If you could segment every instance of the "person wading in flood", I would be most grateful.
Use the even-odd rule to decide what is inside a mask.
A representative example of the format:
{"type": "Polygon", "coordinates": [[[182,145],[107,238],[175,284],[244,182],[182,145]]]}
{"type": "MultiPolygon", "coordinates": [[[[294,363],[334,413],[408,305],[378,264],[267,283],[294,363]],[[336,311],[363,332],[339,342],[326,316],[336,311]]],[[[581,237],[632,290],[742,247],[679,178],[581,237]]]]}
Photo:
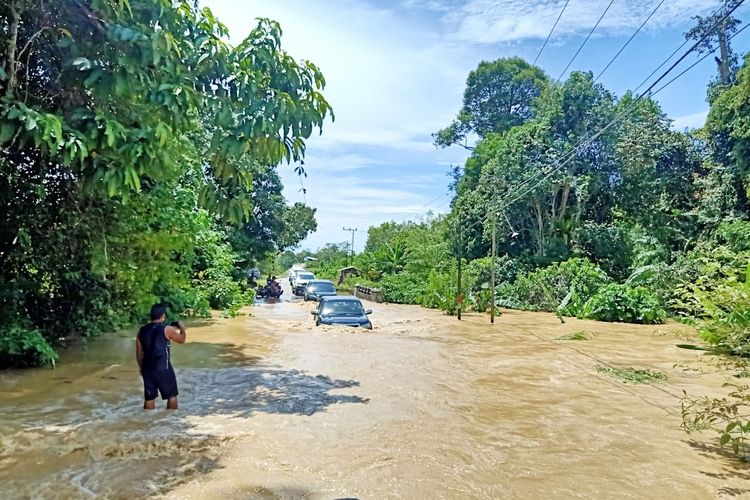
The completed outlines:
{"type": "Polygon", "coordinates": [[[167,401],[167,409],[177,410],[178,406],[177,398],[178,392],[176,377],[170,358],[170,352],[171,340],[183,345],[186,340],[186,330],[181,322],[172,323],[172,325],[166,325],[166,306],[162,304],[155,304],[151,307],[150,316],[151,322],[141,327],[136,338],[136,357],[144,383],[144,409],[154,409],[157,390],[161,395],[162,399],[167,401]]]}

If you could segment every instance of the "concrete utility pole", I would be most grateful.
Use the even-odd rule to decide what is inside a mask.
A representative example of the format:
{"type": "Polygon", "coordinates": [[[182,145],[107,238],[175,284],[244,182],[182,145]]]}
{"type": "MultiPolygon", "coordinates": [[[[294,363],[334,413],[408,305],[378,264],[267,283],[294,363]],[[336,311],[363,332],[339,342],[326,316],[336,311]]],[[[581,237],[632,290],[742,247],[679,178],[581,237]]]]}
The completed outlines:
{"type": "Polygon", "coordinates": [[[495,320],[495,285],[496,255],[496,214],[493,206],[492,223],[492,247],[491,270],[491,285],[490,283],[491,291],[491,323],[494,324],[495,320]]]}
{"type": "Polygon", "coordinates": [[[493,188],[493,200],[491,210],[492,210],[491,219],[492,225],[491,232],[492,236],[491,278],[491,323],[494,324],[495,320],[495,294],[496,252],[496,226],[497,208],[496,204],[497,196],[497,189],[495,185],[493,188]]]}
{"type": "Polygon", "coordinates": [[[458,208],[458,247],[457,251],[458,257],[458,266],[457,289],[457,319],[461,321],[462,315],[462,303],[463,299],[462,290],[462,223],[462,213],[460,208],[458,208]]]}
{"type": "Polygon", "coordinates": [[[354,247],[354,239],[355,233],[359,231],[357,228],[350,228],[344,227],[343,230],[346,231],[350,231],[352,234],[352,240],[350,250],[350,255],[349,264],[351,267],[353,263],[354,247]]]}

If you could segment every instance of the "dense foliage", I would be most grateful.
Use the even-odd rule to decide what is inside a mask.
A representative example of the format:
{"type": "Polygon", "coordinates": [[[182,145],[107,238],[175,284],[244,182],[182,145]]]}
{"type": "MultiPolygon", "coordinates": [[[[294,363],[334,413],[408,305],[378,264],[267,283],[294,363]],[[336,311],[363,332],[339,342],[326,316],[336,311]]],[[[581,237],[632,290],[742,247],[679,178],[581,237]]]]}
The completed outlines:
{"type": "Polygon", "coordinates": [[[320,92],[326,82],[313,63],[295,61],[281,49],[281,30],[276,23],[263,19],[237,47],[227,44],[228,30],[206,9],[199,10],[187,0],[11,0],[0,5],[0,247],[0,366],[52,363],[56,357],[50,346],[63,337],[97,334],[142,320],[152,302],[169,301],[175,314],[207,315],[212,307],[233,312],[253,297],[240,284],[246,269],[273,252],[295,246],[316,226],[313,209],[302,205],[286,206],[276,165],[302,160],[306,140],[331,112],[320,92]]]}
{"type": "MultiPolygon", "coordinates": [[[[749,190],[747,104],[750,100],[750,62],[741,67],[732,60],[719,61],[719,78],[709,84],[710,113],[705,127],[695,131],[676,131],[656,101],[627,93],[619,99],[585,72],[572,72],[564,82],[552,82],[542,71],[516,58],[481,63],[469,76],[462,108],[452,125],[434,135],[439,147],[477,138],[464,168],[456,173],[451,214],[418,222],[389,222],[370,229],[364,252],[353,259],[369,284],[381,287],[389,301],[420,304],[455,313],[459,291],[466,299],[464,305],[483,312],[490,304],[490,245],[493,219],[498,241],[495,296],[498,305],[608,321],[661,323],[670,315],[694,322],[707,342],[730,352],[744,355],[750,343],[750,308],[748,276],[750,263],[749,190]],[[457,259],[458,251],[464,258],[462,289],[457,288],[457,259]]],[[[694,39],[711,24],[699,19],[697,28],[685,36],[694,39]]],[[[737,23],[731,20],[722,26],[726,34],[734,33],[737,23]]],[[[710,39],[701,50],[714,50],[718,37],[710,39]]]]}

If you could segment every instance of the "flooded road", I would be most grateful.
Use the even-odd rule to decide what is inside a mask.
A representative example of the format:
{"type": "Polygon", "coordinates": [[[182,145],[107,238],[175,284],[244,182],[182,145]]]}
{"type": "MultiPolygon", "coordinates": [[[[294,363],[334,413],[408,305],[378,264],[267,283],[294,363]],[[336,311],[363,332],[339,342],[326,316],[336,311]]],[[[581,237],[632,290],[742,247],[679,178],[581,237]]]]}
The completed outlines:
{"type": "Polygon", "coordinates": [[[88,345],[65,354],[57,369],[0,374],[0,489],[2,498],[128,498],[156,493],[173,498],[710,498],[750,495],[750,470],[714,449],[714,435],[688,436],[680,429],[679,400],[683,389],[692,395],[720,394],[724,376],[681,369],[704,354],[675,347],[684,341],[679,327],[642,327],[558,319],[548,314],[505,312],[492,327],[484,315],[466,315],[463,322],[414,306],[368,304],[373,310],[373,332],[312,326],[312,304],[296,300],[256,304],[251,316],[197,323],[189,329],[188,344],[172,348],[180,389],[180,411],[141,412],[142,387],[133,356],[133,331],[89,341],[88,345]],[[667,374],[668,382],[655,385],[628,385],[594,370],[603,363],[659,370],[667,374]],[[590,341],[556,341],[558,336],[583,330],[593,334],[590,341]]]}

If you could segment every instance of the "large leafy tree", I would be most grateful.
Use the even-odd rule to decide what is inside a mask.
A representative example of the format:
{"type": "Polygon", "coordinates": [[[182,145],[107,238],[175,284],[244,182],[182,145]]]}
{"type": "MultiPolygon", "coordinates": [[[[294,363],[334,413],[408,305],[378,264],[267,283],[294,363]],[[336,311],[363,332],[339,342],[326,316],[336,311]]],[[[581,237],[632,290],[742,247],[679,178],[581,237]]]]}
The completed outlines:
{"type": "MultiPolygon", "coordinates": [[[[49,337],[81,332],[92,333],[115,324],[107,321],[116,313],[127,322],[138,317],[146,303],[165,297],[185,299],[186,290],[206,276],[227,276],[227,271],[195,274],[194,264],[232,266],[225,226],[258,223],[266,198],[253,194],[258,182],[272,175],[277,164],[302,159],[306,140],[332,112],[320,92],[326,82],[312,62],[297,62],[281,49],[281,30],[276,23],[263,19],[237,47],[227,43],[227,29],[206,9],[199,10],[186,0],[14,0],[0,4],[0,204],[4,221],[0,231],[0,323],[40,328],[49,337]],[[214,246],[199,257],[195,248],[202,245],[214,246]]],[[[304,216],[303,229],[281,230],[273,238],[290,244],[313,225],[311,208],[288,209],[304,216]]],[[[20,344],[0,336],[0,365],[4,351],[20,344]]],[[[227,286],[214,287],[225,294],[227,286]]]]}
{"type": "Polygon", "coordinates": [[[330,109],[318,91],[324,83],[321,73],[310,63],[299,64],[280,49],[281,30],[277,24],[263,20],[237,48],[226,44],[227,29],[206,9],[197,12],[185,0],[174,6],[170,0],[127,2],[102,0],[49,2],[16,0],[5,7],[6,30],[9,36],[5,44],[4,93],[0,115],[0,138],[7,148],[31,144],[50,158],[64,164],[84,181],[111,196],[139,190],[142,177],[161,179],[179,174],[178,160],[191,154],[202,163],[207,180],[200,199],[205,206],[238,220],[249,215],[251,204],[246,196],[227,197],[224,189],[250,185],[252,161],[267,164],[300,159],[304,152],[304,139],[310,136],[314,126],[321,126],[330,109]]]}
{"type": "Polygon", "coordinates": [[[443,147],[462,142],[470,134],[475,134],[481,138],[490,133],[503,132],[532,118],[534,109],[533,103],[547,83],[547,78],[542,70],[517,57],[489,61],[483,61],[469,75],[463,97],[463,106],[453,123],[434,135],[436,145],[443,147]]]}
{"type": "Polygon", "coordinates": [[[698,193],[696,180],[704,173],[698,148],[688,135],[671,130],[671,121],[665,116],[656,102],[651,100],[636,101],[632,94],[626,94],[617,104],[618,114],[627,113],[627,118],[619,127],[616,148],[616,154],[619,162],[617,178],[612,187],[615,193],[617,218],[629,225],[637,225],[656,238],[669,250],[682,250],[697,236],[699,229],[693,208],[698,193]]]}
{"type": "Polygon", "coordinates": [[[750,152],[750,125],[748,118],[750,111],[750,64],[746,58],[744,67],[739,71],[736,82],[719,94],[713,102],[704,132],[709,152],[708,161],[709,173],[704,182],[706,186],[701,215],[714,224],[725,218],[745,218],[750,212],[750,163],[748,159],[750,152]]]}

